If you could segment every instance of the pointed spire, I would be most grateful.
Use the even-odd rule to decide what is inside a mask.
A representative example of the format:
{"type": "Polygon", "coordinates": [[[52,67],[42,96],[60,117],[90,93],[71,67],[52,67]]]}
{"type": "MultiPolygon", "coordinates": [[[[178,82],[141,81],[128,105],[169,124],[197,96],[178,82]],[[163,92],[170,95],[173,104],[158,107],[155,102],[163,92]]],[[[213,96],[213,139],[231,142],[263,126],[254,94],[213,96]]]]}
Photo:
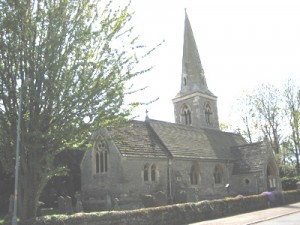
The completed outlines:
{"type": "Polygon", "coordinates": [[[209,91],[207,86],[203,68],[201,62],[197,47],[191,26],[186,10],[185,11],[185,15],[184,38],[183,52],[182,65],[182,78],[181,91],[186,92],[186,91],[191,92],[198,91],[205,92],[209,91]]]}

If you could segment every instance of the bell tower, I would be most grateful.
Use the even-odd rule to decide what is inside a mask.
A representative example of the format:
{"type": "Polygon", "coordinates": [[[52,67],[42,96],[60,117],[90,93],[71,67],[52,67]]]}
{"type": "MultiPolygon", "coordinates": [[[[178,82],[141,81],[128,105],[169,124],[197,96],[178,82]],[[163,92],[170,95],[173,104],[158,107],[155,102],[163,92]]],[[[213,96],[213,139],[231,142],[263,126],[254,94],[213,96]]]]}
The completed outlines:
{"type": "Polygon", "coordinates": [[[173,100],[175,117],[175,122],[178,123],[188,125],[199,128],[208,128],[219,129],[217,106],[217,98],[208,88],[206,80],[198,51],[187,12],[185,12],[184,38],[182,63],[181,86],[180,91],[173,100]]]}

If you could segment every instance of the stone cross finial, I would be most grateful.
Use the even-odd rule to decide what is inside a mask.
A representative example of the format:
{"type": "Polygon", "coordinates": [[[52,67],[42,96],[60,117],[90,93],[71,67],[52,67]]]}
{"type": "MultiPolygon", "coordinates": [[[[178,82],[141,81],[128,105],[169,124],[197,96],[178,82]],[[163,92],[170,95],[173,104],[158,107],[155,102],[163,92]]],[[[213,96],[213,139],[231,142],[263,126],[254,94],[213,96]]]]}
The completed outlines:
{"type": "Polygon", "coordinates": [[[147,109],[145,112],[146,114],[145,121],[149,121],[148,111],[149,112],[147,109]]]}

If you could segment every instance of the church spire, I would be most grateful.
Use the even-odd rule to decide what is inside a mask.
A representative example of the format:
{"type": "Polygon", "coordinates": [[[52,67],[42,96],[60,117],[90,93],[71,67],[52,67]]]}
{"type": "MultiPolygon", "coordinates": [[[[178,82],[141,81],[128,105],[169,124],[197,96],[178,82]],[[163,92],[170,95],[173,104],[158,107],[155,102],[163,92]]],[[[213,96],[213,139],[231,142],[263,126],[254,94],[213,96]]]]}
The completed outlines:
{"type": "Polygon", "coordinates": [[[194,37],[190,22],[186,10],[185,13],[184,37],[183,53],[182,62],[182,75],[181,90],[181,94],[188,94],[194,92],[210,93],[207,86],[203,68],[201,62],[196,43],[194,37]]]}
{"type": "Polygon", "coordinates": [[[184,37],[183,50],[182,64],[181,87],[179,92],[173,100],[175,117],[176,123],[184,124],[198,128],[206,128],[219,129],[217,105],[217,97],[209,91],[204,74],[204,72],[199,55],[189,19],[185,11],[184,37]]]}

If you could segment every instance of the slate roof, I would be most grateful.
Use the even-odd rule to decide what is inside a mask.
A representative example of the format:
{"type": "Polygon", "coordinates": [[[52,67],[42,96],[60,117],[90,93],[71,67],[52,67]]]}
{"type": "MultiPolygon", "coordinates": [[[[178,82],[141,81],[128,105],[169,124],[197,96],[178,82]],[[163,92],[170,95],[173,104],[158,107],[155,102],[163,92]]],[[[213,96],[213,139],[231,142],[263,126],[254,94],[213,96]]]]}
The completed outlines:
{"type": "Polygon", "coordinates": [[[138,157],[169,157],[193,159],[225,159],[232,160],[236,158],[231,151],[231,147],[239,145],[244,145],[246,142],[240,135],[212,129],[200,129],[189,126],[178,124],[154,120],[150,120],[146,122],[138,121],[133,121],[125,126],[109,131],[118,149],[123,156],[138,157]]]}
{"type": "Polygon", "coordinates": [[[243,145],[247,142],[238,134],[223,132],[219,130],[211,129],[201,129],[190,126],[153,120],[149,120],[149,124],[160,139],[164,144],[173,157],[182,158],[205,159],[235,159],[234,155],[231,152],[230,148],[234,146],[243,145]]]}
{"type": "Polygon", "coordinates": [[[239,159],[234,163],[233,172],[234,175],[241,174],[253,173],[261,171],[264,167],[265,159],[261,157],[265,154],[261,154],[265,151],[265,147],[263,142],[259,142],[257,143],[250,144],[239,146],[233,147],[231,151],[235,158],[239,159]]]}
{"type": "Polygon", "coordinates": [[[114,143],[118,149],[120,153],[124,156],[137,157],[153,157],[164,158],[169,156],[168,152],[163,146],[159,140],[150,128],[145,122],[139,121],[131,121],[117,128],[108,131],[114,143]]]}

